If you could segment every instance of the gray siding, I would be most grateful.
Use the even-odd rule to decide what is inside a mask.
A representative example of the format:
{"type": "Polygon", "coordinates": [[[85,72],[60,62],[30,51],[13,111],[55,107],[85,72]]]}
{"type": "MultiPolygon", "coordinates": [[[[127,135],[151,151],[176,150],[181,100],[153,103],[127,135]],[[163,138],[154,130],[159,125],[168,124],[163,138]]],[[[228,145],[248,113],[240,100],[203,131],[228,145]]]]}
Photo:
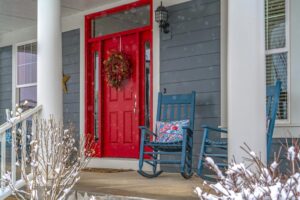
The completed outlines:
{"type": "MultiPolygon", "coordinates": [[[[186,93],[193,91],[197,92],[196,99],[195,130],[194,141],[194,168],[196,167],[202,135],[201,125],[206,124],[216,126],[220,124],[220,4],[219,0],[193,0],[193,1],[174,6],[167,8],[170,15],[169,21],[171,26],[171,30],[169,34],[161,34],[161,58],[160,87],[161,91],[165,90],[167,94],[186,93]]],[[[161,167],[167,171],[175,171],[177,167],[166,165],[161,167]]]]}
{"type": "Polygon", "coordinates": [[[62,33],[62,44],[63,66],[63,73],[70,76],[70,79],[67,84],[68,92],[63,94],[63,107],[64,123],[67,127],[70,122],[74,125],[77,134],[79,133],[80,123],[80,65],[80,30],[78,29],[70,31],[62,33]]]}
{"type": "Polygon", "coordinates": [[[12,107],[12,46],[6,46],[8,47],[4,47],[0,48],[0,124],[6,122],[6,118],[5,109],[11,109],[12,107]]]}

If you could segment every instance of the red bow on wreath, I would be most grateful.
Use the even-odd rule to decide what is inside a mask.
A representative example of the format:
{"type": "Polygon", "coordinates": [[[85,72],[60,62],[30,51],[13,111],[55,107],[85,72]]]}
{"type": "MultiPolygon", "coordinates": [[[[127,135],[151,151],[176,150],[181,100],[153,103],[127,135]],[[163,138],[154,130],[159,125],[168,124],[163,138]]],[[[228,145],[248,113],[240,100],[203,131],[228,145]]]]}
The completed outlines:
{"type": "Polygon", "coordinates": [[[130,78],[131,73],[131,69],[130,64],[128,57],[124,52],[120,51],[113,51],[107,59],[103,62],[104,66],[105,73],[106,79],[108,83],[111,87],[118,88],[122,87],[121,86],[123,81],[129,78],[130,78]]]}

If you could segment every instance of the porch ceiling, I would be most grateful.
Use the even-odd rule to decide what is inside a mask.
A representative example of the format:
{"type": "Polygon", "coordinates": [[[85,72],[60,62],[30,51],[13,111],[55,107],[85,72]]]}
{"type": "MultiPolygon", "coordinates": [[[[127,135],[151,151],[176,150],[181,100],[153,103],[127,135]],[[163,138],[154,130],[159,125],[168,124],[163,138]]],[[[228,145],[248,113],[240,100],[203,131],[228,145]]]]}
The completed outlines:
{"type": "MultiPolygon", "coordinates": [[[[0,34],[32,26],[36,25],[37,11],[37,0],[0,0],[0,34]]],[[[120,1],[122,0],[61,0],[62,8],[62,16],[67,16],[75,14],[82,11],[101,6],[105,4],[109,4],[120,1]]]]}

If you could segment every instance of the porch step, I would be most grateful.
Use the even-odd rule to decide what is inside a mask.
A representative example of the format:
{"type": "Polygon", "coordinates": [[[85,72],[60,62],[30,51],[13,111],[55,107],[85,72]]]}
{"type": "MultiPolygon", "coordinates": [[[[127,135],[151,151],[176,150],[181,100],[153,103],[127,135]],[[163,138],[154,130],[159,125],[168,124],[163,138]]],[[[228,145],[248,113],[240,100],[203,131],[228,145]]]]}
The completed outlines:
{"type": "Polygon", "coordinates": [[[108,194],[94,193],[90,193],[79,191],[75,191],[71,192],[66,199],[67,200],[83,200],[92,199],[92,197],[95,197],[95,199],[104,200],[155,200],[153,199],[138,197],[127,196],[115,195],[108,194]]]}

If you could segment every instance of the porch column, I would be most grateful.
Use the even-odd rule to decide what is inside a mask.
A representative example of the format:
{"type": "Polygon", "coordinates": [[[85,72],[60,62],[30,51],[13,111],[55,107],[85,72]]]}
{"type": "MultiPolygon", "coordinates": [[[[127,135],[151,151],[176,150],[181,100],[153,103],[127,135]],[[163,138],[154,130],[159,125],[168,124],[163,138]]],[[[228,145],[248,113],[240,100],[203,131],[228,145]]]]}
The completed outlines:
{"type": "Polygon", "coordinates": [[[61,28],[61,4],[60,0],[38,0],[37,31],[37,42],[38,46],[37,61],[37,98],[38,104],[43,105],[42,118],[49,118],[52,114],[56,120],[63,120],[62,79],[62,46],[61,39],[62,41],[61,28]]]}
{"type": "Polygon", "coordinates": [[[264,23],[264,0],[228,0],[228,122],[229,162],[234,155],[237,162],[242,162],[242,157],[246,155],[240,148],[244,142],[252,148],[256,152],[260,153],[262,157],[262,161],[266,162],[266,123],[265,114],[266,110],[265,101],[266,88],[265,83],[265,68],[264,23]]]}

